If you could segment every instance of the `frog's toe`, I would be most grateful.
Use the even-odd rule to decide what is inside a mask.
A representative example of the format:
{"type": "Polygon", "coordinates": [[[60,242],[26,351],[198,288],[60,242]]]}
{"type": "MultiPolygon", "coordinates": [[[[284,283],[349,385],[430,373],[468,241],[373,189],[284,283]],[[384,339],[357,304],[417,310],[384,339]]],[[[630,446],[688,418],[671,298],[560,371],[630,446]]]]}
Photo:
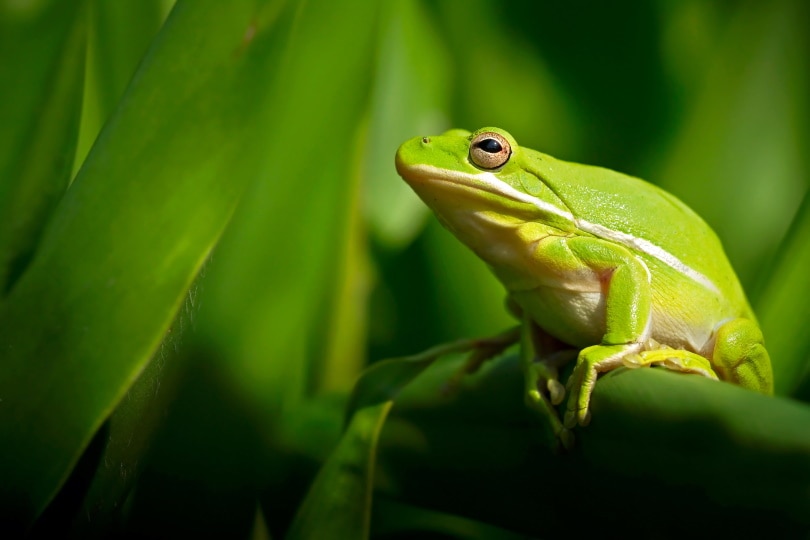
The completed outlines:
{"type": "Polygon", "coordinates": [[[590,421],[590,397],[592,385],[574,385],[569,396],[567,406],[567,410],[564,416],[564,426],[571,429],[577,425],[586,426],[590,421]]]}
{"type": "Polygon", "coordinates": [[[563,426],[567,429],[573,429],[577,424],[577,416],[575,411],[567,411],[564,416],[563,426]]]}
{"type": "Polygon", "coordinates": [[[525,401],[527,406],[537,409],[536,404],[543,402],[543,397],[539,391],[540,390],[534,389],[527,391],[525,401]]]}
{"type": "Polygon", "coordinates": [[[625,367],[632,369],[638,368],[644,366],[644,362],[642,357],[637,353],[632,353],[627,355],[622,358],[622,362],[625,367]]]}
{"type": "Polygon", "coordinates": [[[559,405],[563,400],[566,393],[565,387],[559,382],[557,368],[542,361],[536,361],[530,365],[527,374],[527,383],[529,390],[537,389],[547,392],[548,398],[552,405],[559,405]]]}
{"type": "Polygon", "coordinates": [[[573,411],[566,412],[566,427],[586,426],[590,423],[591,417],[589,408],[584,408],[573,411]]]}
{"type": "Polygon", "coordinates": [[[590,409],[588,409],[584,411],[584,412],[580,417],[579,422],[581,426],[586,426],[590,424],[591,418],[592,417],[590,409]]]}
{"type": "Polygon", "coordinates": [[[556,379],[551,379],[547,381],[547,389],[549,393],[550,400],[553,405],[559,405],[564,399],[566,392],[565,387],[556,379]]]}

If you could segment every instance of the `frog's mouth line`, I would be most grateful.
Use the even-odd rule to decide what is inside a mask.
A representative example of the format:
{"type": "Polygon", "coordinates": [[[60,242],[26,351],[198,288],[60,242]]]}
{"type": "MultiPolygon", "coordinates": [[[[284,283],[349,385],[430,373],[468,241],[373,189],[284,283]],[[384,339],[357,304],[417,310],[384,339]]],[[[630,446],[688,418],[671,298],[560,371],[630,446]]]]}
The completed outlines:
{"type": "Polygon", "coordinates": [[[431,182],[442,182],[466,187],[498,195],[515,202],[519,202],[531,205],[544,212],[561,218],[576,226],[576,221],[572,213],[519,191],[498,179],[493,173],[483,171],[474,175],[456,171],[450,171],[423,164],[407,167],[408,176],[431,182]]]}
{"type": "MultiPolygon", "coordinates": [[[[645,239],[578,218],[571,213],[515,189],[497,178],[494,174],[485,171],[475,174],[444,170],[426,164],[411,166],[402,166],[407,171],[409,177],[424,181],[441,182],[484,191],[501,196],[513,201],[529,204],[549,214],[557,216],[572,223],[577,229],[603,239],[619,244],[657,259],[683,275],[702,285],[709,290],[717,292],[718,288],[708,277],[686,264],[674,255],[661,247],[645,239]]],[[[398,170],[402,167],[397,163],[398,170]]]]}

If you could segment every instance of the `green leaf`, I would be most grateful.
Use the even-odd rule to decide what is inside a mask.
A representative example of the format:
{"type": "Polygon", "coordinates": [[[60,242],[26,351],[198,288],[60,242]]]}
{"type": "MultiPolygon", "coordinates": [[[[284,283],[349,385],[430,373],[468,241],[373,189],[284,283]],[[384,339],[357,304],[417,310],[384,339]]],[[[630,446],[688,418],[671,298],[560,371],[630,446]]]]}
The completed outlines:
{"type": "Polygon", "coordinates": [[[0,87],[3,93],[0,102],[0,233],[0,298],[5,295],[30,261],[46,222],[68,184],[75,150],[80,115],[84,72],[87,19],[85,2],[62,2],[58,0],[27,5],[10,3],[0,6],[0,87]]]}
{"type": "MultiPolygon", "coordinates": [[[[347,419],[351,419],[355,413],[363,408],[394,400],[412,381],[435,362],[445,356],[472,352],[471,360],[478,359],[485,361],[499,354],[518,340],[520,327],[515,327],[491,338],[459,340],[455,342],[438,345],[415,355],[381,361],[374,364],[364,372],[357,382],[352,392],[347,408],[347,419]]],[[[463,371],[458,371],[457,376],[465,375],[463,371]]],[[[450,385],[459,381],[449,380],[450,385]]]]}
{"type": "Polygon", "coordinates": [[[447,230],[443,228],[435,217],[431,216],[430,222],[425,231],[425,244],[429,274],[435,283],[435,306],[455,306],[455,308],[438,310],[439,327],[450,337],[471,336],[489,333],[496,329],[513,325],[517,322],[507,309],[505,289],[485,264],[466,246],[461,243],[447,230]]]}
{"type": "Polygon", "coordinates": [[[138,2],[105,2],[101,0],[95,0],[92,5],[91,13],[93,22],[91,46],[92,58],[98,79],[100,108],[105,119],[112,112],[130,81],[137,66],[160,27],[165,17],[162,0],[142,0],[138,2]]]}
{"type": "Polygon", "coordinates": [[[332,538],[368,539],[370,519],[371,504],[378,437],[393,402],[388,401],[357,411],[335,450],[323,466],[299,510],[286,538],[290,540],[332,538]]]}
{"type": "Polygon", "coordinates": [[[548,62],[551,53],[539,46],[545,33],[533,30],[526,36],[517,25],[508,25],[508,17],[539,18],[548,16],[548,7],[530,3],[517,6],[506,4],[493,5],[485,0],[468,0],[463,11],[448,2],[435,4],[441,34],[447,42],[452,53],[450,65],[456,75],[451,102],[454,122],[464,122],[453,126],[472,130],[487,126],[500,126],[511,132],[522,145],[555,155],[568,156],[581,149],[583,140],[583,113],[578,111],[584,104],[577,102],[571,89],[563,86],[559,71],[552,69],[548,62]],[[537,41],[528,40],[529,35],[537,41]],[[480,39],[469,39],[474,35],[480,39]]]}
{"type": "Polygon", "coordinates": [[[282,84],[275,88],[272,99],[276,101],[272,136],[263,142],[266,166],[255,171],[256,176],[207,270],[207,280],[200,301],[206,306],[198,320],[200,335],[243,395],[266,419],[269,428],[286,409],[295,407],[311,391],[347,389],[362,367],[365,278],[358,268],[365,261],[358,248],[366,244],[357,220],[360,197],[359,163],[373,58],[372,42],[377,30],[378,4],[362,0],[338,3],[331,0],[316,0],[288,5],[295,14],[295,33],[275,69],[282,84]],[[340,332],[334,322],[342,317],[340,332]]]}
{"type": "Polygon", "coordinates": [[[808,46],[804,2],[783,1],[766,3],[750,2],[741,4],[720,44],[712,53],[706,78],[690,106],[691,110],[680,128],[666,162],[660,172],[648,178],[680,197],[713,227],[722,241],[732,263],[747,290],[783,237],[806,189],[809,167],[802,151],[808,144],[800,121],[810,89],[807,84],[805,52],[808,46]]]}
{"type": "Polygon", "coordinates": [[[653,368],[615,370],[601,378],[594,389],[592,424],[575,430],[576,442],[572,452],[556,456],[542,444],[540,419],[531,416],[522,401],[522,376],[516,356],[499,361],[481,377],[466,383],[455,399],[436,400],[447,380],[448,369],[426,371],[398,401],[380,442],[381,477],[387,478],[383,493],[415,505],[461,515],[544,538],[569,533],[574,522],[581,533],[618,532],[630,536],[647,536],[650,531],[667,531],[666,536],[678,536],[707,525],[726,534],[765,533],[778,522],[782,531],[800,532],[810,526],[806,509],[810,501],[810,431],[802,427],[810,424],[810,408],[791,400],[764,396],[730,384],[653,368]]]}
{"type": "MultiPolygon", "coordinates": [[[[774,370],[775,393],[789,396],[806,385],[809,376],[808,363],[810,356],[810,335],[807,331],[807,322],[810,318],[810,304],[803,299],[810,298],[810,281],[806,270],[810,267],[810,199],[806,196],[788,236],[780,249],[780,254],[772,264],[768,281],[758,297],[757,310],[774,370]]],[[[802,399],[810,399],[810,393],[805,389],[800,392],[802,399]]]]}
{"type": "MultiPolygon", "coordinates": [[[[146,458],[156,431],[164,419],[169,405],[175,403],[176,389],[188,367],[188,357],[178,353],[184,330],[194,315],[193,299],[199,285],[194,283],[181,311],[155,354],[121,400],[82,456],[80,463],[88,460],[88,453],[97,442],[101,448],[93,468],[82,469],[79,465],[74,468],[68,480],[36,525],[38,529],[44,521],[47,527],[49,516],[67,507],[81,503],[81,507],[72,520],[71,535],[78,538],[110,536],[122,514],[121,509],[147,463],[146,458]],[[71,484],[86,484],[86,493],[72,488],[71,484]]],[[[57,528],[62,524],[52,523],[57,528]]]]}
{"type": "Polygon", "coordinates": [[[179,2],[150,49],[126,93],[44,233],[36,258],[11,292],[0,312],[0,341],[3,345],[0,374],[0,440],[6,441],[0,450],[0,499],[5,517],[24,527],[45,507],[91,438],[141,372],[163,338],[197,272],[226,225],[247,183],[264,164],[263,144],[272,134],[272,76],[290,19],[275,18],[277,3],[244,0],[223,6],[216,2],[179,2]]]}
{"type": "Polygon", "coordinates": [[[439,133],[451,127],[447,115],[450,99],[450,82],[453,71],[445,46],[438,31],[420,0],[394,0],[383,3],[377,49],[375,81],[370,101],[371,116],[367,149],[365,153],[365,214],[372,233],[383,245],[399,248],[411,242],[423,225],[428,214],[427,209],[405,182],[398,177],[393,165],[395,152],[402,142],[415,136],[439,133]]]}
{"type": "Polygon", "coordinates": [[[260,506],[257,506],[254,524],[250,534],[250,540],[271,540],[271,536],[268,530],[265,517],[260,506]]]}
{"type": "Polygon", "coordinates": [[[375,499],[372,518],[372,536],[386,538],[416,538],[428,536],[432,533],[432,537],[449,538],[456,538],[468,540],[526,540],[526,536],[517,534],[486,524],[457,516],[422,509],[418,507],[400,504],[383,497],[375,499]]]}
{"type": "Polygon", "coordinates": [[[90,28],[87,52],[87,60],[81,127],[79,134],[75,171],[81,165],[95,140],[104,122],[110,117],[148,47],[166,16],[164,12],[166,2],[162,0],[140,0],[136,2],[109,2],[102,0],[92,0],[90,4],[90,28]]]}

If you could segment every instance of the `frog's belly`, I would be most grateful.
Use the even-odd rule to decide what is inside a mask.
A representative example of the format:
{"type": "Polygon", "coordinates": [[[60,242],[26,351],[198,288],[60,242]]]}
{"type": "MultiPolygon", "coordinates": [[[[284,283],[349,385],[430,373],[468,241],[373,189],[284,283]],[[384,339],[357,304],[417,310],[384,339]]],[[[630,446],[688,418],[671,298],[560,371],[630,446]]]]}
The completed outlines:
{"type": "Polygon", "coordinates": [[[591,291],[573,290],[540,286],[531,290],[523,291],[513,291],[510,296],[535,323],[551,335],[564,342],[579,348],[600,343],[605,333],[605,298],[601,290],[591,291]]]}
{"type": "Polygon", "coordinates": [[[711,350],[705,347],[711,341],[715,324],[707,318],[705,313],[684,313],[678,310],[670,308],[665,310],[653,307],[651,337],[659,343],[675,349],[685,349],[711,358],[711,350]]]}
{"type": "MultiPolygon", "coordinates": [[[[605,314],[605,296],[602,290],[574,290],[542,286],[528,291],[512,291],[511,296],[526,313],[544,330],[561,341],[579,348],[600,343],[606,331],[605,314]]],[[[659,343],[673,348],[690,350],[699,354],[706,354],[706,344],[711,341],[714,324],[712,315],[695,307],[699,302],[682,305],[670,302],[665,309],[654,300],[649,329],[649,336],[659,343]]]]}

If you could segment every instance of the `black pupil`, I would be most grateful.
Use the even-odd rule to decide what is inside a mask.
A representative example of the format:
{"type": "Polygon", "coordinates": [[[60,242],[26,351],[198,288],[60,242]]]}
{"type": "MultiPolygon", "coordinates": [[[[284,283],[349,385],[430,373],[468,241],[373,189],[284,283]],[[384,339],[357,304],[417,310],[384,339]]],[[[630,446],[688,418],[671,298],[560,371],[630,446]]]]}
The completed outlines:
{"type": "Polygon", "coordinates": [[[488,153],[496,154],[502,151],[502,147],[500,143],[495,139],[489,138],[479,142],[476,146],[481,149],[488,153]]]}

